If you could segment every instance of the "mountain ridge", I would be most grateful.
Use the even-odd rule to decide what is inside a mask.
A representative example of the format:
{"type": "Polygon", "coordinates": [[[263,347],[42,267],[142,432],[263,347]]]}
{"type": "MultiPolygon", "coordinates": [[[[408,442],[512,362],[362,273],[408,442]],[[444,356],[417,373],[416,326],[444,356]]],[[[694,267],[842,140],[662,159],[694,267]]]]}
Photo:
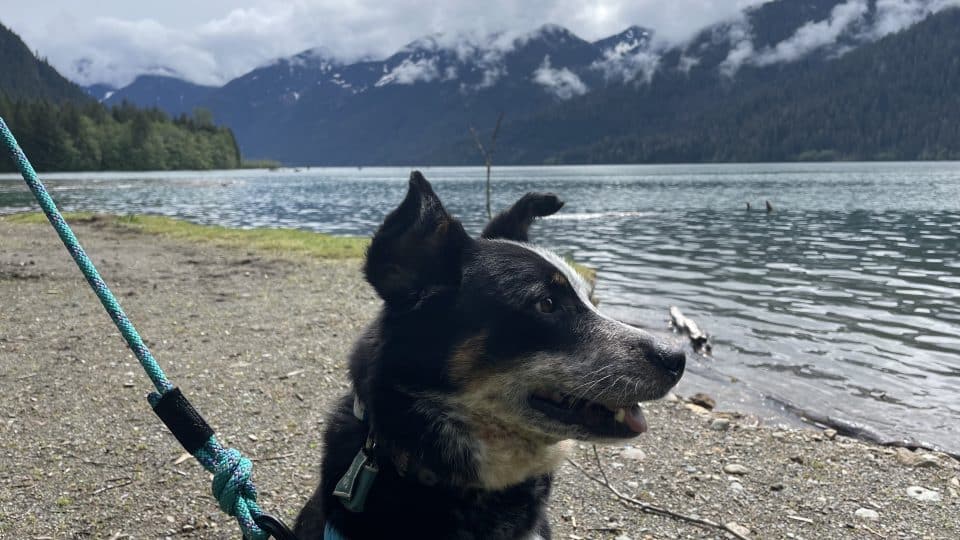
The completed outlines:
{"type": "MultiPolygon", "coordinates": [[[[244,155],[306,165],[351,165],[476,162],[476,151],[468,128],[490,125],[500,112],[506,113],[500,159],[511,163],[592,162],[598,159],[661,160],[680,155],[692,159],[729,159],[733,156],[761,159],[830,156],[827,148],[808,148],[790,152],[636,151],[637,144],[625,141],[662,137],[688,129],[704,131],[705,117],[728,127],[732,123],[713,110],[728,107],[749,116],[743,101],[756,94],[775,100],[777,85],[817,78],[816,72],[842,61],[846,56],[931,16],[949,2],[914,2],[906,15],[883,0],[776,0],[745,10],[742,16],[707,27],[683,44],[664,44],[653,30],[633,25],[612,36],[590,42],[563,27],[549,23],[525,34],[454,35],[434,34],[415,39],[388,57],[347,63],[334,60],[320,47],[263,65],[194,100],[191,105],[210,109],[218,121],[234,128],[244,155]],[[621,153],[603,151],[600,146],[614,141],[621,153]]],[[[838,158],[887,154],[839,152],[838,158]]],[[[829,80],[817,91],[831,95],[829,80]]],[[[123,88],[109,99],[125,99],[123,88]]],[[[694,145],[697,137],[680,137],[694,145]]]]}

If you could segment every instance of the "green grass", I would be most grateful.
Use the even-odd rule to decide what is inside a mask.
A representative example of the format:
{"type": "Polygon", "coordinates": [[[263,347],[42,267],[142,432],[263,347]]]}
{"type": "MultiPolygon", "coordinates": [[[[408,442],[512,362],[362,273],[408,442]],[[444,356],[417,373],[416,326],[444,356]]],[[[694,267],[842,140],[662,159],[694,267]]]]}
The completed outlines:
{"type": "MultiPolygon", "coordinates": [[[[363,257],[369,241],[366,237],[336,236],[295,229],[236,229],[218,226],[200,225],[168,217],[143,215],[117,216],[80,212],[64,214],[68,223],[95,223],[143,233],[190,241],[211,243],[219,246],[236,247],[286,253],[296,253],[324,259],[347,259],[363,257]]],[[[47,223],[46,217],[40,213],[21,213],[0,218],[11,223],[47,223]]]]}
{"type": "MultiPolygon", "coordinates": [[[[239,229],[207,225],[200,225],[169,217],[145,215],[117,216],[82,212],[69,212],[63,215],[69,223],[81,223],[105,225],[133,231],[189,241],[206,242],[221,246],[257,249],[281,253],[296,253],[324,259],[347,259],[363,257],[369,242],[367,238],[330,235],[303,230],[262,228],[254,229],[239,229]]],[[[13,214],[0,218],[12,223],[47,224],[46,218],[41,212],[13,214]]],[[[595,269],[573,261],[569,256],[564,258],[592,286],[596,283],[597,273],[595,269]]]]}

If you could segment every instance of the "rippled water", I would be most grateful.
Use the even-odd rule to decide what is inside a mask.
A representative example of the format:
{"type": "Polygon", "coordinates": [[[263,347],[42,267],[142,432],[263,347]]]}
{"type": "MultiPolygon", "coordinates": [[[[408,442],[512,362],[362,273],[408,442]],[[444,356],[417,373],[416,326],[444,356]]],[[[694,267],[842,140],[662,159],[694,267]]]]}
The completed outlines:
{"type": "MultiPolygon", "coordinates": [[[[684,394],[703,389],[720,396],[721,406],[770,413],[788,411],[859,427],[882,439],[913,439],[960,453],[960,170],[959,163],[928,164],[863,164],[541,167],[495,169],[494,207],[503,208],[528,190],[554,191],[568,202],[562,213],[535,227],[535,239],[599,269],[601,306],[616,316],[650,328],[665,329],[668,307],[675,304],[705,327],[714,338],[714,358],[695,360],[681,390],[684,394]],[[768,198],[777,209],[769,215],[761,209],[768,198]],[[746,212],[745,201],[752,201],[755,210],[746,212]]],[[[184,173],[47,175],[47,183],[64,208],[122,213],[156,213],[233,226],[287,226],[337,233],[369,234],[403,195],[407,170],[378,168],[184,173]]],[[[424,171],[450,210],[477,232],[483,225],[483,180],[480,168],[437,168],[424,171]]],[[[13,176],[0,177],[0,213],[34,208],[30,195],[13,176]]]]}

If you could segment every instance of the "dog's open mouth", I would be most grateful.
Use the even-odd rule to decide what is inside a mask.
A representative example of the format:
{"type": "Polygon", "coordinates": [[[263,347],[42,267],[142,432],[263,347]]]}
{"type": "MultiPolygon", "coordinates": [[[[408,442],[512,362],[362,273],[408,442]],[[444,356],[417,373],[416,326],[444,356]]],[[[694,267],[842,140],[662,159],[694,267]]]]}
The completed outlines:
{"type": "Polygon", "coordinates": [[[528,401],[531,407],[551,419],[569,425],[576,425],[587,429],[591,434],[604,437],[630,438],[647,431],[647,422],[638,403],[620,406],[613,406],[578,398],[556,391],[537,391],[530,395],[528,401]]]}

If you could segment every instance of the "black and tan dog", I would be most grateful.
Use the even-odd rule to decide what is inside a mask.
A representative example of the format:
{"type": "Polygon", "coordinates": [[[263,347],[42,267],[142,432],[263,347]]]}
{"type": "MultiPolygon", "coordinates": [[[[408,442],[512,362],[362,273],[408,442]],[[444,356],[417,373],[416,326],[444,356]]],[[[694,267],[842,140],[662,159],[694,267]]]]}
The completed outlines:
{"type": "Polygon", "coordinates": [[[536,217],[554,213],[564,204],[552,194],[528,194],[489,224],[479,240],[471,238],[447,212],[423,175],[413,172],[404,202],[388,215],[371,242],[364,270],[366,277],[385,302],[382,311],[357,342],[349,366],[355,394],[344,397],[327,422],[320,486],[297,518],[296,533],[301,540],[327,538],[366,539],[407,538],[444,539],[550,539],[550,530],[545,514],[553,470],[562,462],[566,440],[610,441],[633,437],[647,429],[638,402],[659,398],[678,382],[685,364],[683,352],[649,334],[606,317],[591,304],[583,279],[554,253],[527,244],[527,230],[536,217]]]}

